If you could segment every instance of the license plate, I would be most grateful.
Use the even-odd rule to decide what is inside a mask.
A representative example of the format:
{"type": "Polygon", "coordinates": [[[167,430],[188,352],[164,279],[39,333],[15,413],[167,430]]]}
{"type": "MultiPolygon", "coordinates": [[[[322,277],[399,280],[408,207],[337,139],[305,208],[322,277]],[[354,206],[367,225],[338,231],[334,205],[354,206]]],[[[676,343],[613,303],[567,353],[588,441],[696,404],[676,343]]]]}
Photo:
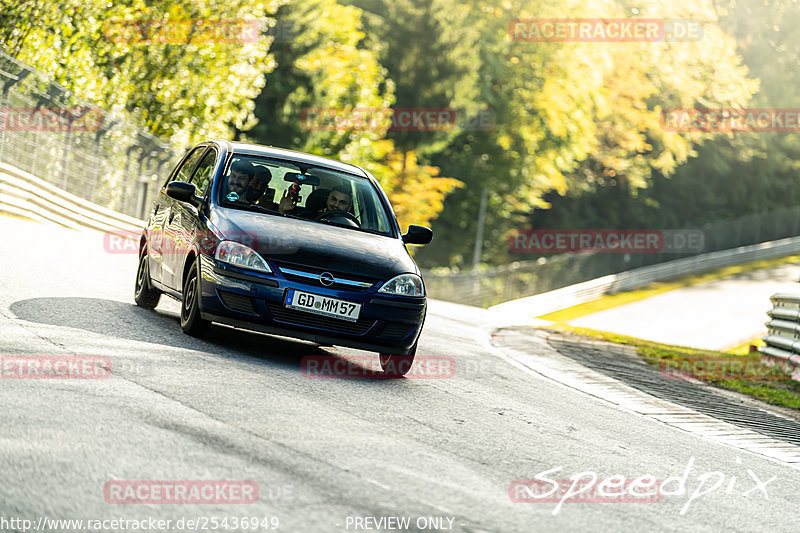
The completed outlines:
{"type": "Polygon", "coordinates": [[[361,304],[354,303],[339,299],[289,289],[286,296],[285,303],[286,308],[294,309],[323,316],[331,317],[353,322],[357,321],[360,313],[361,304]]]}

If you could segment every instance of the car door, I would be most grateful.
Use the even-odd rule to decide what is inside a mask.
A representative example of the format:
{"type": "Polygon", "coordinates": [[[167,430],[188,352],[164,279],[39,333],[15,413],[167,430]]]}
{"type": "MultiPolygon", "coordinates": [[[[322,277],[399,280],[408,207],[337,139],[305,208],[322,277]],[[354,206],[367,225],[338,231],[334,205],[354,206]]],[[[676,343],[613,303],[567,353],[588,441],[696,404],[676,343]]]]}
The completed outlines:
{"type": "MultiPolygon", "coordinates": [[[[175,269],[181,258],[176,256],[180,254],[181,247],[176,241],[181,239],[184,209],[184,204],[166,195],[166,184],[159,197],[160,212],[163,219],[162,234],[160,240],[161,271],[160,275],[161,283],[169,288],[177,289],[178,285],[175,281],[175,269]]],[[[169,180],[174,181],[190,182],[193,173],[204,153],[208,150],[208,146],[201,146],[194,149],[181,163],[169,180]]]]}
{"type": "MultiPolygon", "coordinates": [[[[186,262],[185,260],[194,241],[204,235],[208,230],[205,214],[192,205],[182,202],[176,202],[175,208],[176,214],[172,222],[175,228],[175,236],[173,240],[175,264],[173,268],[175,288],[182,292],[183,279],[186,262]]],[[[213,147],[209,147],[194,171],[189,182],[196,187],[196,196],[203,198],[207,193],[216,165],[218,157],[217,150],[213,147]]]]}

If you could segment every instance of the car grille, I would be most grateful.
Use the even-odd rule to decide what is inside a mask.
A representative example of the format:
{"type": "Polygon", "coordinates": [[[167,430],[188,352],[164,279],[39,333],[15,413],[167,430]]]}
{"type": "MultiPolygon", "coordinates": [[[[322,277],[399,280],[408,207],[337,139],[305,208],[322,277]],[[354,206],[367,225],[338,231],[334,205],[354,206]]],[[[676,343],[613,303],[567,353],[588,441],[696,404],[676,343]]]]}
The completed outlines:
{"type": "Polygon", "coordinates": [[[223,304],[231,309],[238,311],[256,314],[252,301],[250,297],[232,293],[225,291],[218,291],[223,304]]]}
{"type": "Polygon", "coordinates": [[[269,312],[275,321],[294,325],[343,333],[354,335],[363,335],[374,325],[375,321],[371,320],[360,319],[355,322],[350,322],[342,320],[285,308],[280,304],[269,302],[267,304],[269,312]]]}
{"type": "Polygon", "coordinates": [[[328,287],[339,289],[361,292],[369,290],[377,281],[365,278],[354,278],[353,276],[316,268],[312,268],[304,266],[300,267],[288,264],[279,265],[279,269],[282,275],[288,280],[301,282],[314,285],[323,286],[319,280],[319,275],[324,272],[328,272],[334,276],[335,282],[328,287]]]}
{"type": "Polygon", "coordinates": [[[414,329],[414,325],[399,323],[387,323],[381,332],[378,337],[382,339],[393,340],[398,340],[405,337],[414,329]]]}

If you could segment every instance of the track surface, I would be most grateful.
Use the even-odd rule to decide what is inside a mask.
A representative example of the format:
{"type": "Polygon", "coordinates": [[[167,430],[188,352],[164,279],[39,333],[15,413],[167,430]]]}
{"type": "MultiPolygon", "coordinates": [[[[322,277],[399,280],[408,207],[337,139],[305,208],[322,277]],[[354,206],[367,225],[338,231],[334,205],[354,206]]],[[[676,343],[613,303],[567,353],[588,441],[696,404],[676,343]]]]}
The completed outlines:
{"type": "Polygon", "coordinates": [[[767,311],[771,308],[770,295],[782,292],[797,293],[800,268],[797,264],[788,264],[739,274],[727,278],[684,287],[614,308],[581,317],[570,322],[574,326],[596,329],[671,344],[714,350],[725,350],[739,345],[766,334],[767,311]]]}
{"type": "MultiPolygon", "coordinates": [[[[137,308],[132,301],[136,255],[108,253],[101,234],[77,232],[0,217],[5,246],[0,266],[0,355],[88,355],[110,357],[113,372],[108,379],[82,380],[0,379],[0,519],[126,519],[177,519],[219,516],[278,517],[281,531],[304,532],[369,531],[797,531],[800,510],[800,470],[707,441],[616,408],[523,371],[486,349],[480,339],[487,315],[483,311],[432,301],[419,355],[453,357],[456,373],[449,379],[358,380],[310,379],[300,373],[303,356],[329,353],[350,360],[367,354],[214,326],[204,341],[180,333],[177,303],[165,299],[154,313],[137,308]],[[509,484],[561,466],[548,477],[562,479],[589,470],[604,479],[617,474],[632,480],[647,473],[661,480],[685,474],[687,494],[664,497],[659,503],[517,503],[509,498],[509,484]],[[102,491],[107,482],[121,480],[252,480],[259,485],[259,500],[249,504],[108,504],[102,491]],[[393,516],[410,518],[410,528],[398,529],[371,520],[393,516]],[[439,528],[424,522],[431,517],[444,518],[439,528]],[[763,491],[755,489],[754,476],[767,484],[763,491]],[[699,495],[723,478],[715,490],[699,495]]],[[[46,531],[101,531],[74,526],[46,531]]],[[[5,524],[3,531],[23,531],[5,524]]]]}

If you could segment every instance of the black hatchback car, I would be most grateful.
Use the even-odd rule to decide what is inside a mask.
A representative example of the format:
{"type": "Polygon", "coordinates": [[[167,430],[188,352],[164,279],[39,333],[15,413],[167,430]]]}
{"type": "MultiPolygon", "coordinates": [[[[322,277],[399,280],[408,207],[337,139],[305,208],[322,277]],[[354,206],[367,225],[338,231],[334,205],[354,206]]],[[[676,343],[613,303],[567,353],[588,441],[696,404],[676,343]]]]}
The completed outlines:
{"type": "Polygon", "coordinates": [[[201,336],[212,322],[278,335],[378,352],[384,372],[403,375],[410,369],[426,314],[426,296],[420,272],[404,245],[429,243],[433,237],[431,229],[412,225],[403,236],[387,198],[374,177],[357,166],[294,151],[216,140],[201,143],[188,152],[167,179],[153,208],[140,239],[135,295],[137,306],[153,309],[163,293],[182,302],[180,322],[184,333],[201,336]]]}

